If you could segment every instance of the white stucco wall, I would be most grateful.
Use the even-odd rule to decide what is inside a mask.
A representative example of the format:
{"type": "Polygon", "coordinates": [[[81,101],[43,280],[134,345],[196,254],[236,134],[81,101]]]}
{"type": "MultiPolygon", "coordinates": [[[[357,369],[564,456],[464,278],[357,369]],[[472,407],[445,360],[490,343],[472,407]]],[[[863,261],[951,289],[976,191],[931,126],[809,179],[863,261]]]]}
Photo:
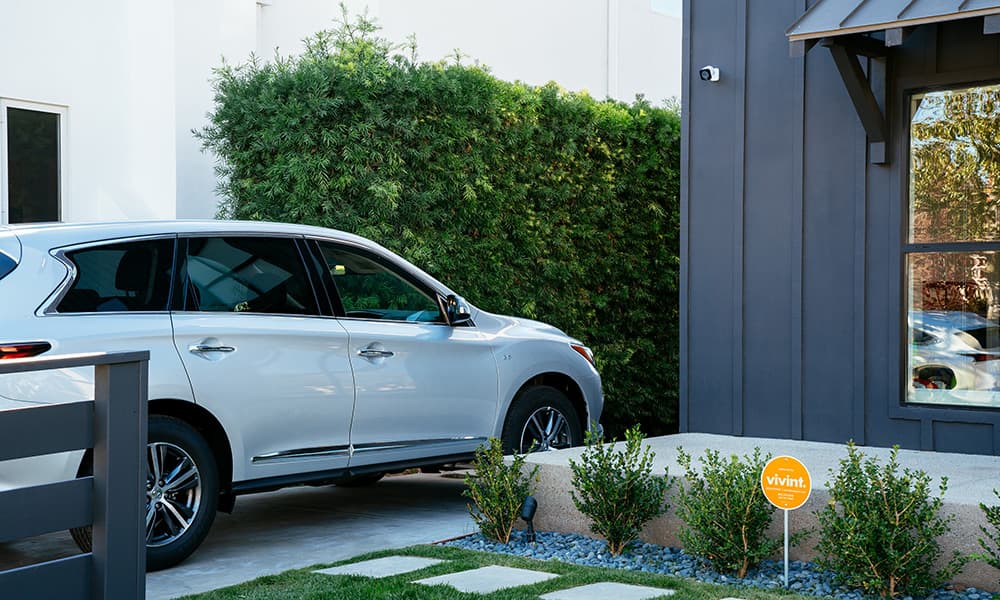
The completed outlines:
{"type": "Polygon", "coordinates": [[[215,191],[217,180],[214,170],[215,158],[201,149],[201,143],[191,132],[207,125],[206,114],[213,110],[212,70],[220,65],[224,57],[228,63],[245,63],[257,47],[258,8],[253,0],[174,0],[177,8],[175,61],[176,83],[175,97],[176,117],[174,132],[176,140],[176,210],[178,218],[212,218],[216,212],[218,200],[215,191]]]}
{"type": "Polygon", "coordinates": [[[172,2],[145,3],[126,0],[106,0],[96,3],[55,0],[0,0],[0,98],[50,103],[67,107],[67,123],[64,147],[62,218],[67,221],[100,220],[131,218],[171,218],[175,216],[175,168],[173,36],[174,7],[172,2]]]}
{"type": "MultiPolygon", "coordinates": [[[[415,33],[420,60],[437,60],[452,56],[458,48],[468,61],[487,65],[497,77],[538,85],[553,81],[570,90],[586,90],[597,98],[612,97],[630,102],[639,92],[655,103],[680,95],[681,17],[662,7],[680,3],[664,0],[351,0],[345,3],[353,16],[366,10],[382,27],[382,35],[400,44],[415,33]]],[[[326,0],[273,0],[262,8],[258,54],[268,57],[277,49],[283,55],[301,52],[301,40],[320,29],[331,27],[340,14],[338,3],[326,0]]]]}

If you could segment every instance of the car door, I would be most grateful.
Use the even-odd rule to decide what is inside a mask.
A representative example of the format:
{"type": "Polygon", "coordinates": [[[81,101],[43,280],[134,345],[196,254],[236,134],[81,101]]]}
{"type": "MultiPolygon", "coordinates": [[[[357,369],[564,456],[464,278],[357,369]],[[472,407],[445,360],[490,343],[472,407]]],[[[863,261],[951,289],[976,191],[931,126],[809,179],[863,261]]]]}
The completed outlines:
{"type": "Polygon", "coordinates": [[[473,327],[449,327],[444,321],[436,294],[407,273],[387,255],[342,243],[320,240],[319,252],[342,324],[350,337],[350,359],[354,373],[356,394],[354,420],[351,432],[352,466],[470,453],[490,435],[497,409],[497,367],[489,338],[473,327]]]}
{"type": "Polygon", "coordinates": [[[173,315],[175,345],[192,383],[195,399],[219,418],[229,436],[233,452],[234,481],[260,479],[346,467],[348,461],[350,428],[355,391],[348,356],[348,334],[336,319],[323,314],[301,254],[301,242],[293,237],[229,236],[199,236],[182,239],[183,262],[180,267],[180,287],[174,294],[182,302],[173,315]]]}

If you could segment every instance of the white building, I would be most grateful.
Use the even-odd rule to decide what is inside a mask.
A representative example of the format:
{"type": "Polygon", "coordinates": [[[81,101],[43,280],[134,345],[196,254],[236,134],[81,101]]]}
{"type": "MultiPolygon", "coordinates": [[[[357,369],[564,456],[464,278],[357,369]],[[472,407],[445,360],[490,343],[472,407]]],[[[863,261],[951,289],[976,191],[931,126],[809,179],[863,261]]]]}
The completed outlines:
{"type": "MultiPolygon", "coordinates": [[[[211,70],[224,58],[231,63],[244,62],[252,52],[264,58],[299,53],[302,39],[319,30],[333,27],[341,9],[334,0],[180,0],[169,2],[42,0],[0,0],[0,223],[59,219],[63,221],[212,217],[216,209],[214,158],[204,153],[191,131],[203,127],[212,105],[211,70]]],[[[537,84],[555,81],[569,90],[587,90],[592,96],[632,100],[639,92],[655,103],[680,95],[681,29],[678,0],[349,0],[346,4],[353,15],[366,10],[383,28],[382,35],[401,43],[415,33],[421,60],[437,60],[461,51],[464,61],[486,64],[497,77],[537,84]]]]}

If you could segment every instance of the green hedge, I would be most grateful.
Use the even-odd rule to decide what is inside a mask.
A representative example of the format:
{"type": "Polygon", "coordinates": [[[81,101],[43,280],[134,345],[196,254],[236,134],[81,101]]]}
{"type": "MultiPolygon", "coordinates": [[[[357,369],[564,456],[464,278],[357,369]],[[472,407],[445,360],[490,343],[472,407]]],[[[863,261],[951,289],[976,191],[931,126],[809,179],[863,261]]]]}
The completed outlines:
{"type": "Polygon", "coordinates": [[[655,108],[641,100],[631,105],[566,92],[551,84],[538,88],[497,80],[483,68],[452,63],[420,63],[377,36],[377,28],[363,19],[339,27],[312,37],[303,56],[219,68],[215,78],[215,108],[199,137],[220,160],[222,216],[314,224],[353,232],[378,241],[444,281],[482,309],[544,320],[578,337],[595,349],[607,396],[604,422],[613,436],[638,420],[652,435],[675,430],[678,381],[678,205],[679,119],[675,110],[655,108]]]}

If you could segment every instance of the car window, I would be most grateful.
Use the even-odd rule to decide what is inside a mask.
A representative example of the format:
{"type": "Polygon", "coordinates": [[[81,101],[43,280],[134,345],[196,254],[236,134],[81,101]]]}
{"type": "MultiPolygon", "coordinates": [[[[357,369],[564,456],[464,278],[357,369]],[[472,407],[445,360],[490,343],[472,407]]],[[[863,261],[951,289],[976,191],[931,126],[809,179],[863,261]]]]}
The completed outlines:
{"type": "Polygon", "coordinates": [[[316,300],[304,265],[294,239],[288,238],[242,237],[190,238],[187,243],[187,254],[183,269],[186,280],[184,309],[190,311],[314,315],[318,314],[316,300]]]}
{"type": "Polygon", "coordinates": [[[347,317],[358,318],[421,322],[444,322],[437,301],[394,270],[374,257],[330,243],[319,242],[325,265],[331,276],[347,317]]]}
{"type": "Polygon", "coordinates": [[[12,272],[17,265],[16,261],[0,250],[0,279],[2,279],[11,272],[12,272]]]}
{"type": "Polygon", "coordinates": [[[167,309],[173,263],[174,239],[158,239],[105,245],[67,252],[66,257],[76,268],[76,277],[72,286],[55,309],[61,313],[152,311],[162,311],[167,309]]]}

